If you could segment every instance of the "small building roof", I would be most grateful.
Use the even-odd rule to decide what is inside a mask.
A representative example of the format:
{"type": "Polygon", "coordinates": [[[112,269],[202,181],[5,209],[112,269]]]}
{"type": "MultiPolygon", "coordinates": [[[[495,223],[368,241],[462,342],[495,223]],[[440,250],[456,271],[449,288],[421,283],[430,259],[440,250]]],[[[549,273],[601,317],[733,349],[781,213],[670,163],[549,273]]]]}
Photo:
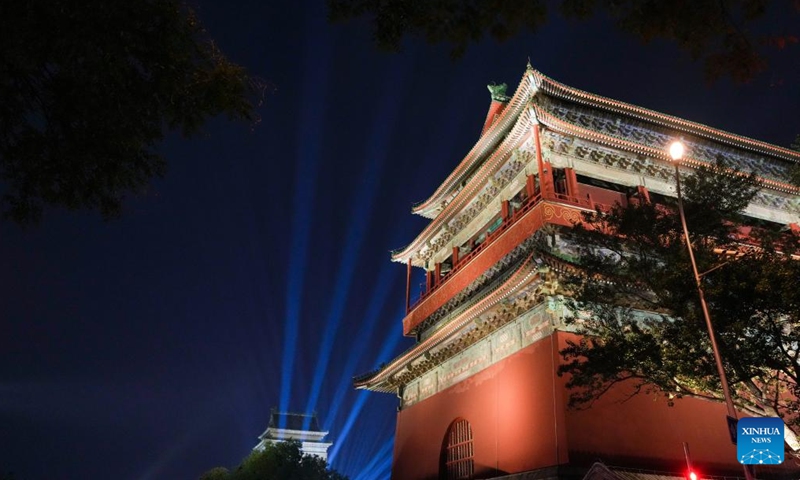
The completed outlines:
{"type": "Polygon", "coordinates": [[[308,414],[298,413],[280,412],[273,408],[270,417],[269,428],[279,428],[291,430],[318,432],[322,432],[317,418],[316,413],[308,414]]]}

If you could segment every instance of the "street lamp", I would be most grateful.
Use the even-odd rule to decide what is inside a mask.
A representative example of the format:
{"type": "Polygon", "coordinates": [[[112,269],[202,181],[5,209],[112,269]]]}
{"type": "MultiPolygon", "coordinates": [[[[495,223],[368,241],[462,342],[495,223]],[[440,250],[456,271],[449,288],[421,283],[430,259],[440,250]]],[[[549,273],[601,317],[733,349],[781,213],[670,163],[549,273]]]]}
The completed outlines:
{"type": "MultiPolygon", "coordinates": [[[[683,207],[679,166],[685,150],[683,143],[675,140],[669,147],[669,153],[675,167],[676,177],[676,190],[679,212],[685,240],[687,246],[697,290],[712,348],[716,365],[720,379],[729,417],[734,420],[738,418],[731,396],[728,383],[717,344],[715,335],[701,283],[701,276],[698,271],[692,247],[683,207]]],[[[747,466],[743,465],[745,476],[748,480],[753,478],[751,473],[747,466]]]]}

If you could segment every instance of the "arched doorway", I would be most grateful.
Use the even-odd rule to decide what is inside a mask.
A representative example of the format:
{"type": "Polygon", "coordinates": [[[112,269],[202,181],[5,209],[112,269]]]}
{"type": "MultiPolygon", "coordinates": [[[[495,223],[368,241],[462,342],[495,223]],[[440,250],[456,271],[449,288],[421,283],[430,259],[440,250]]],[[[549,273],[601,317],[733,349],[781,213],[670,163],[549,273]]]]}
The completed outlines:
{"type": "Polygon", "coordinates": [[[474,472],[474,460],[473,431],[468,421],[464,419],[456,419],[449,427],[444,440],[441,457],[440,472],[440,478],[448,480],[472,480],[474,472]]]}

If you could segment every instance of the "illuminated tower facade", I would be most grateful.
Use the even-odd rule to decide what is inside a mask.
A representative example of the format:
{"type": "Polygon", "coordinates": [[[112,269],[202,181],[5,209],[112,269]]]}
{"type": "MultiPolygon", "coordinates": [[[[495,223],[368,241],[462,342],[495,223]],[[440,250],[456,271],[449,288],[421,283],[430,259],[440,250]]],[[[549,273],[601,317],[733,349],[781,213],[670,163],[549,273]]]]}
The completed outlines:
{"type": "Polygon", "coordinates": [[[273,409],[270,416],[270,420],[267,429],[259,437],[260,441],[253,450],[263,450],[267,443],[282,442],[292,440],[300,442],[301,450],[304,454],[316,456],[327,461],[327,452],[332,443],[323,441],[329,432],[320,429],[316,414],[311,415],[292,413],[284,413],[273,409]]]}
{"type": "Polygon", "coordinates": [[[670,408],[663,400],[638,395],[623,403],[624,386],[606,394],[587,411],[568,410],[565,380],[556,374],[567,339],[576,337],[564,320],[566,310],[558,277],[573,266],[565,261],[571,247],[557,232],[581,220],[581,213],[600,206],[675,195],[674,167],[666,154],[668,143],[681,136],[689,151],[680,168],[686,173],[721,156],[743,170],[756,172],[762,188],[745,213],[750,217],[796,229],[800,219],[798,189],[788,183],[788,168],[800,160],[797,152],[575,89],[550,79],[529,66],[512,97],[506,96],[504,86],[490,86],[492,101],[482,132],[471,150],[429,198],[412,210],[431,222],[408,246],[393,253],[392,260],[407,265],[409,280],[413,268],[425,269],[426,289],[413,304],[407,289],[407,313],[402,322],[404,335],[416,338],[417,344],[379,369],[356,378],[355,387],[399,396],[392,475],[394,479],[486,478],[530,472],[523,478],[617,478],[610,469],[593,462],[675,472],[684,461],[682,441],[690,441],[693,460],[721,472],[740,472],[734,448],[724,427],[725,405],[687,398],[670,408]],[[542,235],[556,254],[542,254],[534,245],[542,235]]]}

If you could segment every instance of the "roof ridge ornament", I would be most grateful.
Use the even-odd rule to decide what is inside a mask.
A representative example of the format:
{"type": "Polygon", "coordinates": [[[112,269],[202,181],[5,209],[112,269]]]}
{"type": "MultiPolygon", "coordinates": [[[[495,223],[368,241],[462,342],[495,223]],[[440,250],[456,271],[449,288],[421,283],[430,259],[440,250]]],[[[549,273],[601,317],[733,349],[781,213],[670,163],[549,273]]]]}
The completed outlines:
{"type": "Polygon", "coordinates": [[[493,82],[486,87],[490,92],[492,100],[505,103],[509,101],[510,97],[506,95],[507,85],[506,83],[502,83],[498,85],[493,82]]]}

